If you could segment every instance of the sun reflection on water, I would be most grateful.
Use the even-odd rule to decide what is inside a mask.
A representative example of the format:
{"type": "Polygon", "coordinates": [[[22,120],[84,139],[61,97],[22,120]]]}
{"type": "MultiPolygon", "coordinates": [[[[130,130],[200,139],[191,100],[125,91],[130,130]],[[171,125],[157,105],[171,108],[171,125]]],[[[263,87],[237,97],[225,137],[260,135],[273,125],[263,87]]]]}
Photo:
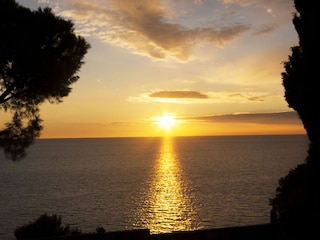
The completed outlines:
{"type": "Polygon", "coordinates": [[[143,227],[148,228],[152,234],[184,230],[193,230],[197,227],[194,226],[195,222],[195,212],[192,206],[190,196],[187,195],[188,185],[182,177],[182,171],[179,164],[179,160],[175,154],[172,140],[169,136],[163,139],[163,140],[159,155],[155,165],[153,177],[144,207],[143,212],[139,214],[143,227]]]}

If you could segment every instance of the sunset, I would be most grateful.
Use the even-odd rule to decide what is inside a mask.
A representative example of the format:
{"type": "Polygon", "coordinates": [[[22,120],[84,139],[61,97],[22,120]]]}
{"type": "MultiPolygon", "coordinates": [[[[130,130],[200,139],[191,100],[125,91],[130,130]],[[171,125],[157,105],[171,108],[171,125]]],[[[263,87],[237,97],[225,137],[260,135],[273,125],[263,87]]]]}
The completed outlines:
{"type": "Polygon", "coordinates": [[[175,118],[169,115],[165,114],[162,116],[157,117],[153,118],[155,119],[157,124],[162,127],[168,130],[170,130],[172,126],[173,127],[176,123],[175,118]]]}
{"type": "Polygon", "coordinates": [[[166,112],[173,113],[183,123],[171,127],[171,134],[183,136],[212,135],[281,134],[304,134],[305,132],[299,118],[293,112],[292,119],[285,118],[271,123],[267,115],[292,111],[285,100],[281,77],[281,73],[284,69],[282,64],[290,53],[290,47],[296,45],[298,40],[292,21],[293,5],[291,1],[235,1],[162,1],[158,0],[142,1],[121,0],[94,1],[17,0],[20,4],[29,8],[50,7],[57,15],[72,20],[75,24],[75,32],[84,37],[90,43],[91,47],[84,59],[85,63],[78,74],[80,79],[72,85],[72,92],[59,104],[44,103],[40,107],[44,127],[40,137],[45,138],[155,136],[164,133],[149,120],[166,112]],[[212,121],[208,118],[229,115],[228,121],[212,121]],[[246,113],[246,118],[252,117],[253,121],[243,121],[237,116],[246,113]],[[255,122],[256,114],[264,114],[267,116],[255,122]]]}
{"type": "Polygon", "coordinates": [[[288,240],[312,239],[317,235],[320,222],[319,184],[320,168],[320,116],[317,107],[320,103],[318,74],[320,49],[319,36],[315,33],[320,24],[316,1],[305,0],[0,0],[0,127],[0,236],[1,240],[43,239],[129,239],[133,240],[214,239],[231,239],[288,240]]]}

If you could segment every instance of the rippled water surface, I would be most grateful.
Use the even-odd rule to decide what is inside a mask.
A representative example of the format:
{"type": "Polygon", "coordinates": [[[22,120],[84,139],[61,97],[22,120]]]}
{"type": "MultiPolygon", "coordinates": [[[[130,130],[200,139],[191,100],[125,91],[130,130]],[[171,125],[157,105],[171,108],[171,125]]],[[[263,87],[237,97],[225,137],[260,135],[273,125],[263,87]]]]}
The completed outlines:
{"type": "Polygon", "coordinates": [[[40,139],[29,149],[27,158],[19,162],[12,162],[0,156],[0,239],[14,239],[14,229],[35,219],[43,213],[60,215],[64,224],[79,228],[84,232],[94,232],[97,227],[102,227],[108,231],[114,231],[127,229],[148,228],[153,233],[209,228],[236,226],[265,223],[269,222],[269,199],[273,197],[279,178],[287,174],[290,169],[303,162],[306,154],[308,140],[303,134],[292,136],[258,136],[147,138],[66,139],[40,139]]]}

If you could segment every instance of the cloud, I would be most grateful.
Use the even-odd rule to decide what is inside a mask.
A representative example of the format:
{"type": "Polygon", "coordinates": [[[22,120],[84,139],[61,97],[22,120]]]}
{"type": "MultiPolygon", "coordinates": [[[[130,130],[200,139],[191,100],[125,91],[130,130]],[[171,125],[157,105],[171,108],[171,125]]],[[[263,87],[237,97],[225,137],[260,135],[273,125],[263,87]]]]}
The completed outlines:
{"type": "Polygon", "coordinates": [[[157,91],[159,92],[154,92],[149,94],[150,97],[159,98],[191,98],[204,99],[209,98],[209,96],[203,93],[195,91],[157,91]]]}
{"type": "Polygon", "coordinates": [[[268,124],[274,124],[297,125],[301,125],[302,123],[298,116],[296,112],[292,111],[288,112],[266,113],[252,113],[234,114],[220,115],[208,116],[194,117],[186,118],[186,120],[192,120],[208,122],[226,122],[231,123],[229,122],[245,123],[268,124]]]}
{"type": "Polygon", "coordinates": [[[203,92],[188,90],[156,90],[154,91],[144,92],[137,96],[132,96],[128,98],[128,102],[138,102],[142,103],[157,102],[169,103],[184,104],[197,104],[220,103],[239,103],[258,102],[262,102],[267,101],[272,98],[279,98],[283,99],[282,93],[277,94],[273,93],[263,92],[251,92],[247,91],[241,92],[203,92]]]}
{"type": "Polygon", "coordinates": [[[38,0],[38,3],[41,4],[50,4],[50,0],[38,0]]]}
{"type": "Polygon", "coordinates": [[[272,32],[275,31],[276,27],[277,28],[274,24],[270,25],[272,24],[268,25],[261,26],[254,31],[253,34],[254,35],[258,35],[267,34],[272,32]]]}
{"type": "Polygon", "coordinates": [[[244,7],[252,5],[257,5],[262,6],[267,10],[265,11],[270,11],[270,9],[288,9],[288,8],[293,6],[293,1],[287,0],[281,0],[283,1],[275,0],[220,0],[220,1],[225,3],[226,4],[236,4],[241,6],[244,7]]]}
{"type": "Polygon", "coordinates": [[[124,0],[111,0],[106,2],[104,6],[99,5],[92,1],[78,0],[80,1],[73,1],[69,7],[71,10],[67,10],[60,12],[61,15],[74,19],[78,26],[78,30],[81,35],[83,29],[85,36],[89,34],[111,44],[126,48],[137,54],[148,56],[154,59],[163,59],[174,58],[183,61],[187,61],[191,57],[193,49],[198,43],[205,42],[221,47],[226,43],[238,37],[243,33],[250,29],[249,25],[237,23],[231,24],[227,26],[213,27],[197,27],[189,28],[181,24],[172,21],[174,17],[173,10],[164,5],[163,1],[157,0],[140,1],[124,0]]]}
{"type": "Polygon", "coordinates": [[[291,23],[292,16],[292,12],[295,12],[293,1],[289,0],[280,0],[282,1],[276,0],[219,0],[222,4],[233,6],[237,5],[242,9],[238,11],[240,12],[248,10],[250,11],[245,14],[246,19],[250,19],[250,15],[255,17],[248,22],[254,21],[253,25],[254,25],[253,35],[269,34],[277,30],[281,24],[286,24],[291,23]]]}

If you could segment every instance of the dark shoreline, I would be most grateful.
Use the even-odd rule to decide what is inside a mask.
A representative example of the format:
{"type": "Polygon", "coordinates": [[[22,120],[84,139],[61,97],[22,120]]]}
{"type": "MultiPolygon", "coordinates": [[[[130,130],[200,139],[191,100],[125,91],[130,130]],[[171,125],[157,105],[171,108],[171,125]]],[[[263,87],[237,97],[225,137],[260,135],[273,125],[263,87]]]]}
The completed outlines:
{"type": "Polygon", "coordinates": [[[258,225],[253,225],[237,227],[218,228],[212,229],[205,229],[190,231],[178,231],[169,233],[151,234],[150,233],[149,229],[144,229],[130,230],[110,232],[101,233],[85,234],[74,236],[70,236],[47,238],[40,239],[38,238],[33,240],[100,240],[234,240],[239,240],[243,239],[248,240],[274,240],[281,239],[281,232],[277,224],[260,224],[258,225]]]}

